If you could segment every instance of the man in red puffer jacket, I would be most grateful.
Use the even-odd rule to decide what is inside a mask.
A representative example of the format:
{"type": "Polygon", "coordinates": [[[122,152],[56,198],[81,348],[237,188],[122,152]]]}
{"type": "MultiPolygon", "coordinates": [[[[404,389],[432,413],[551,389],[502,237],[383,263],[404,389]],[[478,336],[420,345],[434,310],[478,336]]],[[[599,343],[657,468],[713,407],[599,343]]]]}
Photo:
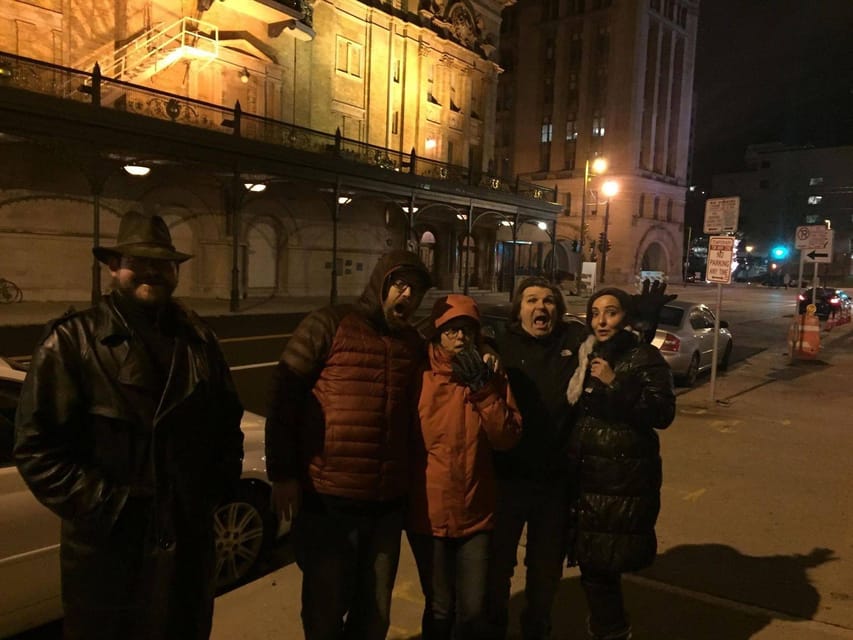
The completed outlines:
{"type": "Polygon", "coordinates": [[[306,640],[353,638],[361,640],[384,640],[389,626],[391,595],[397,569],[408,484],[408,456],[414,404],[414,377],[425,357],[423,339],[408,322],[432,282],[428,271],[415,253],[395,250],[382,256],[357,304],[328,307],[312,312],[302,321],[287,344],[274,375],[272,397],[266,425],[267,473],[273,484],[272,506],[285,517],[294,517],[294,543],[297,561],[303,573],[302,620],[306,640]]]}

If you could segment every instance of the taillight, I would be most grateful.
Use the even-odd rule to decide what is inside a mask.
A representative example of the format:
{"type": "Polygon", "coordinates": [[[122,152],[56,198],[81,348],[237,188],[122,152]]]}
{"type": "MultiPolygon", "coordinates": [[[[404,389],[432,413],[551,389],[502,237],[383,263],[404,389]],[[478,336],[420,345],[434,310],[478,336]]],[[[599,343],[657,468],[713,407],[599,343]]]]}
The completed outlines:
{"type": "Polygon", "coordinates": [[[838,305],[840,301],[841,300],[837,297],[833,297],[829,301],[831,305],[838,305]]]}
{"type": "Polygon", "coordinates": [[[674,352],[678,352],[680,348],[680,339],[674,335],[669,333],[665,333],[665,337],[663,342],[659,348],[660,351],[674,352]]]}
{"type": "Polygon", "coordinates": [[[801,301],[805,301],[806,298],[805,297],[803,294],[799,294],[798,296],[798,300],[801,301]]]}

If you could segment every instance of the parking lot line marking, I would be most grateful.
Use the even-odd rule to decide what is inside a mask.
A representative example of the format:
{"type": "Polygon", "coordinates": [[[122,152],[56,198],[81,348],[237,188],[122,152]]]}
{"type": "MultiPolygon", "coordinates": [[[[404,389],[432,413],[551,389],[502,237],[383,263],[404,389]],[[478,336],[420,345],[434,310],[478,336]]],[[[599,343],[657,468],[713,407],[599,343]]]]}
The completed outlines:
{"type": "Polygon", "coordinates": [[[278,363],[278,361],[271,362],[259,363],[253,364],[233,366],[229,368],[232,371],[246,370],[249,369],[260,368],[276,366],[278,363]]]}
{"type": "Polygon", "coordinates": [[[238,337],[218,339],[220,343],[226,343],[250,341],[266,340],[286,338],[292,337],[293,333],[285,333],[281,334],[270,334],[254,336],[238,337]]]}

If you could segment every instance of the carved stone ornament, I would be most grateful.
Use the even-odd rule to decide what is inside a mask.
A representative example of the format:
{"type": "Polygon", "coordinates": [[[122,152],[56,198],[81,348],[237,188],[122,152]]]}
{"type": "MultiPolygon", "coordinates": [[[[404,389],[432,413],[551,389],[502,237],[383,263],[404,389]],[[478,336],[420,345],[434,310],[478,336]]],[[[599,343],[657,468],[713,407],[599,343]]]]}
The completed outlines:
{"type": "Polygon", "coordinates": [[[479,31],[476,20],[471,11],[464,2],[459,1],[453,4],[448,10],[447,15],[453,33],[460,42],[467,47],[472,49],[476,48],[479,38],[479,31]]]}

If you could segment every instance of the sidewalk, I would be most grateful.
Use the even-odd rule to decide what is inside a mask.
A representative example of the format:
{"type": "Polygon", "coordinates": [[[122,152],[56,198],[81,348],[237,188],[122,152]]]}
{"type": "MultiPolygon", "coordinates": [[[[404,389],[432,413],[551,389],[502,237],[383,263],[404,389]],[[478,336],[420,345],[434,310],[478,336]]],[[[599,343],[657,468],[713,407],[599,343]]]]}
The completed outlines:
{"type": "MultiPolygon", "coordinates": [[[[678,449],[691,450],[701,461],[706,447],[721,447],[712,437],[743,431],[761,415],[774,424],[802,420],[808,423],[806,402],[793,410],[780,406],[779,397],[796,392],[808,397],[823,385],[820,376],[810,376],[816,365],[801,363],[791,367],[782,345],[745,360],[717,380],[715,402],[710,402],[708,384],[679,395],[677,420],[663,436],[667,474],[663,493],[664,510],[659,524],[660,550],[655,566],[639,575],[626,575],[623,589],[635,628],[634,640],[808,640],[853,639],[853,602],[846,600],[849,570],[843,562],[822,564],[833,558],[821,558],[821,548],[805,554],[813,540],[822,540],[821,531],[836,521],[830,504],[796,540],[782,539],[763,533],[766,524],[750,517],[762,500],[762,483],[750,480],[751,488],[742,489],[743,478],[723,478],[718,484],[733,483],[747,497],[732,508],[727,491],[717,491],[722,508],[709,499],[700,517],[693,509],[704,489],[690,492],[682,488],[690,471],[703,476],[695,460],[678,449]],[[720,522],[714,510],[720,508],[733,522],[720,522]],[[802,553],[779,553],[793,546],[802,553]],[[804,610],[800,616],[780,611],[804,610]],[[670,458],[681,459],[670,465],[670,458]]],[[[212,640],[303,640],[299,614],[301,574],[293,563],[217,599],[212,640]]],[[[423,600],[412,555],[405,540],[393,598],[390,640],[418,639],[423,600]]],[[[554,611],[555,640],[586,638],[582,625],[587,613],[577,569],[565,570],[554,611]]],[[[523,586],[522,570],[517,572],[512,585],[510,638],[518,638],[523,586]]],[[[853,327],[846,325],[821,336],[826,347],[839,340],[846,344],[853,335],[853,327]]],[[[853,358],[845,357],[835,364],[834,381],[853,378],[853,358]]],[[[844,524],[831,545],[843,556],[844,524]]],[[[846,405],[841,404],[831,418],[845,425],[846,405]]],[[[758,429],[750,437],[765,438],[766,434],[758,429]]],[[[519,548],[519,567],[523,567],[523,548],[519,548]]],[[[716,483],[705,476],[695,482],[716,483]]]]}

